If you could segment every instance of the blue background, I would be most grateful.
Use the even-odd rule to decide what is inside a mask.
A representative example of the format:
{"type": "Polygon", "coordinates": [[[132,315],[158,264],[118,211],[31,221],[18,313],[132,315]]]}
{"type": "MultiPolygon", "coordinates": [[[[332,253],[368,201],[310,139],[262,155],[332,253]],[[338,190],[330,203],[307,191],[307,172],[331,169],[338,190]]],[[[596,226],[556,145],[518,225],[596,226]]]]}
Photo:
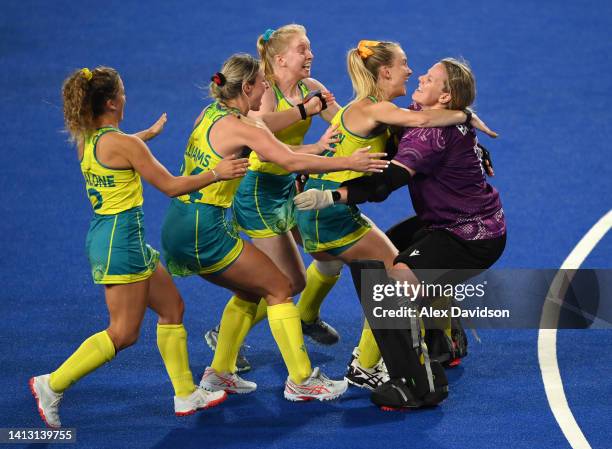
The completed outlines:
{"type": "MultiPolygon", "coordinates": [[[[42,425],[27,387],[27,378],[53,370],[88,336],[106,327],[107,317],[102,290],[92,284],[83,243],[91,214],[75,152],[62,129],[60,85],[72,69],[108,64],[121,72],[129,99],[122,128],[131,133],[149,126],[164,111],[170,117],[163,134],[149,143],[154,155],[176,174],[193,121],[208,100],[202,87],[230,54],[240,51],[255,53],[255,39],[267,28],[295,22],[306,26],[315,56],[312,74],[334,92],[341,105],[350,100],[351,88],[345,66],[345,53],[361,39],[395,40],[402,44],[414,73],[407,90],[413,92],[417,76],[443,56],[462,56],[470,62],[478,81],[477,111],[501,135],[497,142],[481,137],[493,154],[497,176],[490,181],[500,190],[508,222],[508,246],[497,267],[558,268],[584,233],[611,208],[612,172],[609,161],[612,124],[609,99],[612,88],[612,2],[492,1],[417,2],[409,1],[284,3],[271,1],[195,2],[72,2],[8,1],[3,2],[0,18],[0,211],[1,272],[0,324],[0,427],[37,427],[42,425]]],[[[481,344],[471,342],[470,355],[460,367],[450,372],[451,397],[436,409],[405,413],[382,413],[370,404],[366,391],[351,389],[339,402],[292,404],[281,398],[286,372],[265,321],[248,336],[253,371],[246,376],[260,385],[256,394],[231,398],[221,406],[180,420],[173,416],[172,391],[155,345],[155,317],[148,312],[139,342],[66,393],[60,413],[65,426],[77,428],[78,447],[310,447],[543,448],[569,447],[548,408],[537,361],[537,331],[483,331],[481,344]]],[[[560,331],[558,345],[559,363],[570,407],[592,447],[609,447],[612,406],[610,331],[560,331]]],[[[308,345],[312,361],[334,377],[341,376],[360,332],[361,317],[347,270],[323,306],[323,317],[339,330],[343,340],[331,349],[308,345]]],[[[201,333],[217,323],[228,293],[197,278],[177,281],[186,303],[186,324],[194,376],[199,376],[212,359],[201,333]]],[[[159,249],[160,227],[169,199],[146,185],[144,206],[148,241],[159,249]]],[[[406,191],[396,192],[385,206],[367,205],[364,210],[383,230],[411,212],[406,191]]],[[[607,235],[593,251],[583,266],[611,268],[612,236],[607,235]]],[[[307,139],[313,142],[326,126],[317,119],[307,139]]]]}

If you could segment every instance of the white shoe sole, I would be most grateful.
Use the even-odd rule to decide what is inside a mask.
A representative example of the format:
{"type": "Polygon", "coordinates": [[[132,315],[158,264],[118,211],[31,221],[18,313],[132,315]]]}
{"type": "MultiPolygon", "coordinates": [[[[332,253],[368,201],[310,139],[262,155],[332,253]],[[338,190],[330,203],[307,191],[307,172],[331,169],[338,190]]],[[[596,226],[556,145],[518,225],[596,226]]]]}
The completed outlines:
{"type": "Polygon", "coordinates": [[[204,385],[200,382],[200,387],[205,390],[211,392],[224,391],[228,394],[246,394],[251,393],[257,390],[257,386],[251,389],[231,388],[229,387],[225,388],[214,386],[204,385]]]}
{"type": "Polygon", "coordinates": [[[199,411],[214,407],[222,403],[227,399],[228,395],[225,391],[226,394],[225,394],[219,398],[211,401],[207,402],[205,406],[183,412],[176,412],[175,410],[175,415],[180,417],[192,415],[199,411]]]}

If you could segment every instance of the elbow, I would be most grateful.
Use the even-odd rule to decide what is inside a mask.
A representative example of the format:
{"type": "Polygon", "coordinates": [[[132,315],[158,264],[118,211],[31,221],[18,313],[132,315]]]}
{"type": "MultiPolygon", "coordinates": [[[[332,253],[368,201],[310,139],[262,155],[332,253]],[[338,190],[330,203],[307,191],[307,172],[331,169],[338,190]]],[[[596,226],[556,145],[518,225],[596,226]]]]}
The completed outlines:
{"type": "Polygon", "coordinates": [[[284,161],[278,164],[280,165],[286,170],[293,173],[294,172],[300,172],[304,170],[305,166],[298,161],[293,158],[289,158],[284,161]]]}
{"type": "Polygon", "coordinates": [[[166,195],[171,198],[174,198],[181,195],[183,193],[182,192],[175,188],[170,188],[172,187],[168,188],[162,189],[162,192],[166,195]]]}
{"type": "Polygon", "coordinates": [[[177,179],[176,178],[171,181],[160,187],[160,191],[166,195],[171,198],[174,198],[179,196],[185,193],[180,187],[179,183],[172,181],[176,181],[177,179]]]}

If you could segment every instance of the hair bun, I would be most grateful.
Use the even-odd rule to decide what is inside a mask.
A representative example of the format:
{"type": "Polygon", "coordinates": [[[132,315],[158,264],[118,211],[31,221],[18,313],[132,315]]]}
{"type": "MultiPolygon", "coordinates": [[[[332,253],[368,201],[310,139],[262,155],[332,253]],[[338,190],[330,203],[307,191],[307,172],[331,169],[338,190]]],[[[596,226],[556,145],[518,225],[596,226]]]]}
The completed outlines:
{"type": "Polygon", "coordinates": [[[211,81],[218,86],[221,87],[226,84],[227,80],[224,75],[220,72],[216,72],[211,78],[211,81]]]}

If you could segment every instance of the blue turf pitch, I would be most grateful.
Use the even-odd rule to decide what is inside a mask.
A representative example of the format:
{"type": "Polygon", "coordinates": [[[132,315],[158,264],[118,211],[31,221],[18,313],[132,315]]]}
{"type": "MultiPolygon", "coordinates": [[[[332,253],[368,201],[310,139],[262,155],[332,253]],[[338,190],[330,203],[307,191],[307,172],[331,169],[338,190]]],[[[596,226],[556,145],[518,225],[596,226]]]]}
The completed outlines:
{"type": "MultiPolygon", "coordinates": [[[[491,181],[501,192],[508,223],[508,245],[498,267],[558,268],[580,238],[611,207],[612,173],[609,160],[612,119],[610,112],[612,3],[602,1],[570,2],[501,1],[409,2],[404,1],[283,3],[269,1],[255,2],[50,2],[4,1],[0,21],[1,244],[0,343],[0,427],[36,427],[42,425],[27,387],[27,378],[52,370],[87,337],[108,324],[101,290],[92,284],[83,244],[91,214],[75,154],[62,133],[60,89],[63,78],[74,68],[110,65],[121,71],[129,98],[123,127],[127,132],[141,130],[166,111],[170,119],[163,134],[150,144],[157,158],[176,174],[191,124],[207,101],[199,88],[233,51],[255,52],[255,37],[266,29],[295,21],[307,27],[315,55],[313,73],[345,104],[352,95],[343,56],[360,38],[400,41],[415,73],[409,84],[409,92],[416,86],[416,77],[443,56],[462,56],[470,61],[478,80],[478,113],[502,136],[495,142],[482,138],[493,154],[497,176],[491,181]]],[[[388,447],[431,448],[569,448],[546,402],[537,359],[537,331],[486,331],[480,345],[472,340],[470,355],[450,376],[451,397],[438,409],[404,413],[382,413],[369,404],[367,393],[353,389],[338,402],[294,404],[282,399],[282,386],[286,373],[265,321],[247,338],[254,370],[247,377],[260,385],[256,395],[231,397],[223,406],[178,420],[172,413],[172,391],[155,345],[155,318],[148,313],[139,343],[68,391],[61,407],[64,424],[77,428],[78,447],[186,447],[365,448],[388,447]]],[[[593,448],[609,448],[612,407],[610,331],[563,331],[558,340],[559,364],[571,410],[593,448]]],[[[341,376],[360,331],[360,314],[347,271],[323,307],[323,315],[343,336],[336,348],[308,347],[314,363],[333,376],[341,376]]],[[[177,282],[186,302],[186,323],[194,375],[199,376],[213,356],[203,343],[202,332],[217,323],[228,293],[195,278],[177,282]]],[[[144,206],[149,243],[159,248],[161,221],[169,200],[147,185],[144,206]]],[[[385,207],[368,205],[363,209],[383,229],[411,212],[406,192],[397,192],[385,207]]],[[[605,237],[585,262],[586,266],[612,268],[612,236],[605,237]]],[[[309,140],[325,129],[321,121],[315,121],[309,140]]]]}

